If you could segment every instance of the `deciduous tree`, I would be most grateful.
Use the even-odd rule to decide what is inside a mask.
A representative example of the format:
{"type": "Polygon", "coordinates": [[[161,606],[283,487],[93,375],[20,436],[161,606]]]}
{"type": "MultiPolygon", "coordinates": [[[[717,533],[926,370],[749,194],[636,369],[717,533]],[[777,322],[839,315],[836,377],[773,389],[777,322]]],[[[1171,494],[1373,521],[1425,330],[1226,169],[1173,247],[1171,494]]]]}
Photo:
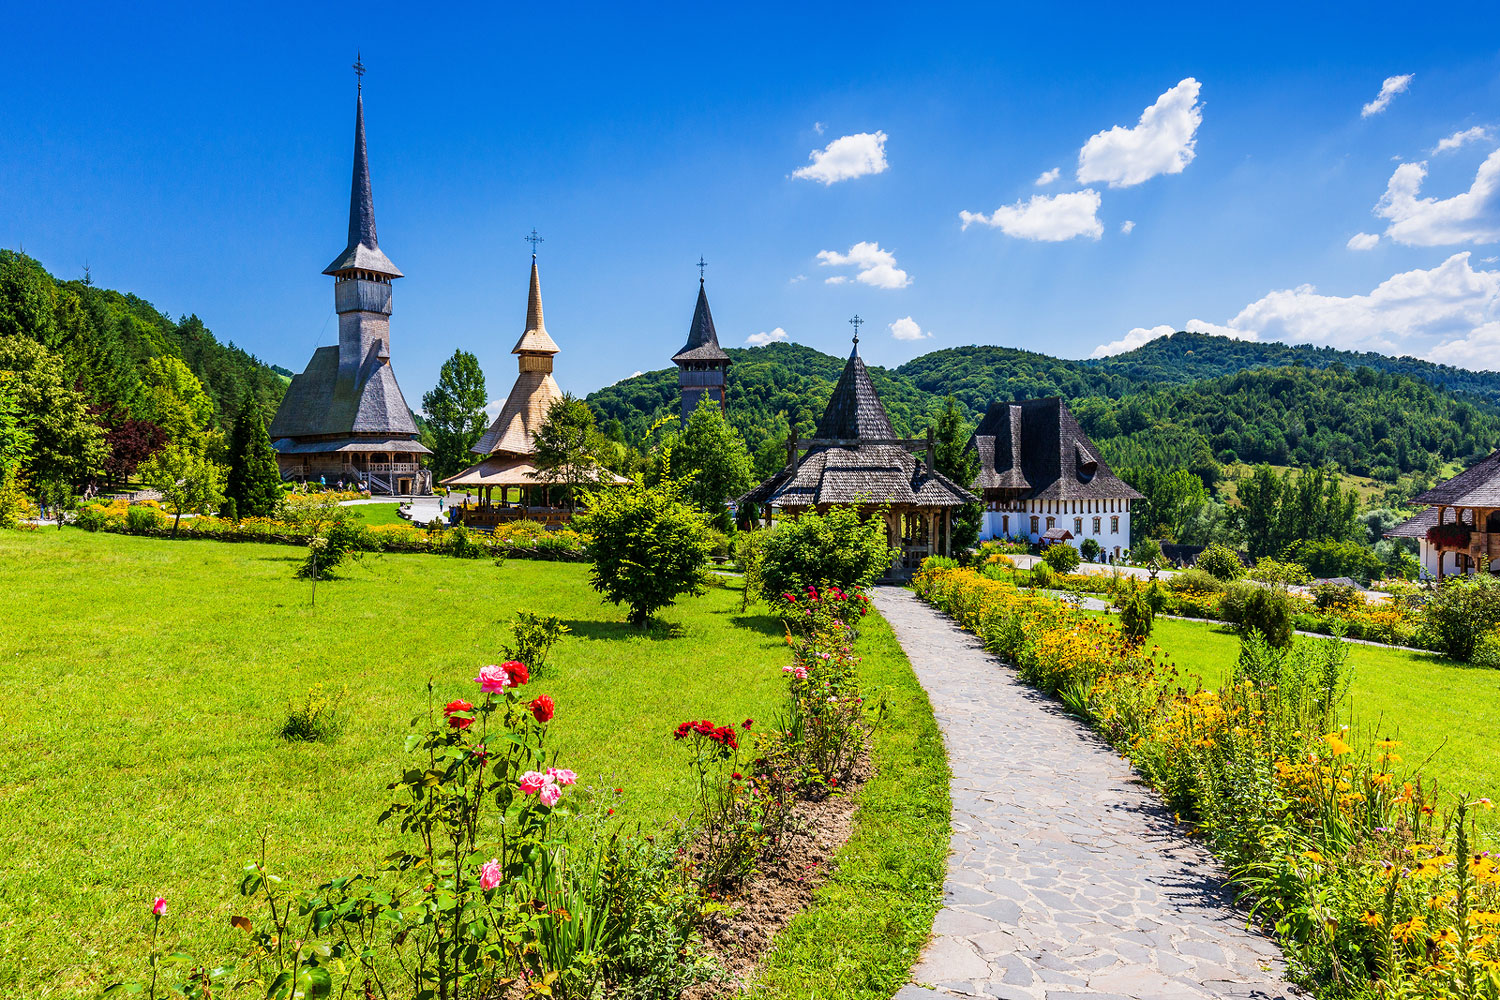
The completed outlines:
{"type": "Polygon", "coordinates": [[[753,485],[750,457],[740,434],[727,423],[721,408],[715,401],[705,398],[690,416],[686,426],[670,452],[670,475],[683,484],[683,493],[701,510],[708,514],[719,529],[728,532],[732,527],[732,520],[725,505],[727,501],[742,494],[753,485]]]}
{"type": "Polygon", "coordinates": [[[434,444],[432,464],[435,475],[440,478],[455,474],[470,464],[473,456],[470,450],[486,428],[484,406],[488,403],[485,379],[475,354],[457,349],[451,357],[443,363],[436,386],[422,397],[422,404],[434,444]]]}
{"type": "Polygon", "coordinates": [[[613,603],[629,605],[629,622],[643,629],[655,614],[684,594],[696,592],[711,548],[707,517],[685,498],[676,484],[669,481],[652,488],[631,487],[602,489],[591,498],[589,511],[574,522],[588,540],[584,551],[592,563],[591,585],[613,603]]]}
{"type": "Polygon", "coordinates": [[[224,468],[209,461],[191,449],[179,444],[171,444],[144,463],[139,470],[144,481],[162,493],[168,509],[174,515],[173,530],[175,538],[183,513],[208,514],[215,510],[222,501],[225,478],[224,468]]]}

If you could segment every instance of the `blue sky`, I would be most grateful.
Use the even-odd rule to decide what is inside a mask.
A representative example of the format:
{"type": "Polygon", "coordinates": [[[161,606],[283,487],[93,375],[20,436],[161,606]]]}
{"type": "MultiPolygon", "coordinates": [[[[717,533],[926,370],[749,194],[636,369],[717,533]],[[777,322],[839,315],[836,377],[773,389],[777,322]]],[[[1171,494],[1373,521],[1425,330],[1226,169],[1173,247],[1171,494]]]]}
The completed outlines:
{"type": "Polygon", "coordinates": [[[1201,5],[1049,9],[895,5],[616,8],[506,5],[437,14],[375,2],[359,7],[163,7],[7,5],[0,47],[0,247],[22,247],[55,273],[135,292],[173,315],[196,311],[220,337],[295,371],[335,335],[331,280],[319,272],[344,244],[354,104],[353,54],[363,51],[368,135],[381,247],[408,275],[396,285],[392,362],[414,407],[455,347],[476,352],[498,398],[514,378],[510,349],[524,322],[529,229],[538,228],[548,328],[560,346],[558,381],[578,394],[666,363],[687,333],[701,253],[722,343],[778,333],[837,355],[847,351],[850,315],[864,316],[863,355],[888,366],[940,347],[1000,343],[1074,358],[1130,346],[1163,329],[1190,326],[1234,335],[1409,353],[1481,368],[1500,364],[1500,51],[1496,9],[1473,4],[1438,19],[1401,6],[1264,5],[1227,17],[1201,5]]]}

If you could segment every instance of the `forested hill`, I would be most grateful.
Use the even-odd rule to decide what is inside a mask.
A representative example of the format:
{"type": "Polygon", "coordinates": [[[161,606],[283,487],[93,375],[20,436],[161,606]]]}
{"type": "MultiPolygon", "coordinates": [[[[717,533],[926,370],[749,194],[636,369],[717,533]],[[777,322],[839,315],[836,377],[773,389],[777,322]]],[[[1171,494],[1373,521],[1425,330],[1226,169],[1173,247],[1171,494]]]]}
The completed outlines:
{"type": "Polygon", "coordinates": [[[84,281],[58,281],[35,260],[15,251],[0,250],[0,337],[19,336],[34,340],[61,358],[68,373],[92,404],[103,411],[130,411],[135,400],[144,363],[153,358],[168,356],[180,359],[201,384],[214,405],[213,423],[226,432],[237,415],[247,388],[269,421],[285,392],[286,379],[246,351],[220,343],[195,314],[176,322],[137,296],[94,286],[84,281]]]}
{"type": "MultiPolygon", "coordinates": [[[[869,368],[898,433],[918,436],[946,395],[954,394],[974,422],[992,400],[1064,396],[1111,463],[1120,466],[1181,466],[1207,451],[1219,460],[1335,466],[1390,482],[1403,473],[1435,474],[1444,462],[1473,460],[1500,445],[1500,376],[1465,372],[1415,361],[1368,355],[1380,364],[1354,365],[1349,360],[1367,356],[1180,334],[1119,358],[1082,363],[1001,347],[973,347],[933,352],[892,370],[869,368]],[[1190,374],[1157,372],[1155,365],[1181,352],[1190,374]],[[1438,377],[1461,377],[1472,395],[1436,387],[1438,377]],[[1305,364],[1267,367],[1278,350],[1305,364]]],[[[777,446],[793,426],[801,436],[810,436],[844,361],[801,345],[780,343],[759,348],[735,349],[727,383],[727,412],[753,452],[777,446]]],[[[678,412],[677,370],[663,369],[627,379],[587,397],[608,429],[623,440],[640,442],[655,423],[678,412]]]]}

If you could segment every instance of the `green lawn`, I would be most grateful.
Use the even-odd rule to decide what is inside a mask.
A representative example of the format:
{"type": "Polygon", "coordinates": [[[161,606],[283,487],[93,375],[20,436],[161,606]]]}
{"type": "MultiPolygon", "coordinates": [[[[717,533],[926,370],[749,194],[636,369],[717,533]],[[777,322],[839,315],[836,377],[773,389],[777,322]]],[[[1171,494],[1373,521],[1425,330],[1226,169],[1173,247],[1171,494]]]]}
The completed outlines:
{"type": "MultiPolygon", "coordinates": [[[[531,685],[558,701],[549,745],[585,786],[625,788],[621,818],[658,828],[687,808],[692,778],[669,731],[684,718],[770,718],[782,693],[783,633],[765,612],[739,613],[739,590],[715,589],[665,612],[679,632],[635,633],[587,585],[584,565],[509,560],[504,566],[418,555],[371,556],[350,565],[343,580],[318,584],[315,609],[309,583],[292,579],[302,551],[281,546],[162,540],[71,531],[0,532],[0,585],[8,612],[0,622],[0,675],[10,696],[0,705],[0,741],[7,764],[0,795],[0,996],[89,996],[143,952],[147,903],[156,894],[167,896],[184,951],[223,954],[237,873],[262,829],[271,829],[275,862],[295,886],[372,862],[391,841],[373,822],[399,765],[410,718],[425,710],[429,677],[438,702],[473,694],[476,667],[497,660],[503,623],[520,607],[562,615],[574,631],[554,652],[555,670],[531,685]],[[331,744],[283,745],[276,737],[289,703],[317,683],[344,692],[350,723],[331,744]]],[[[885,970],[914,956],[935,907],[946,835],[946,772],[931,713],[888,629],[872,618],[866,668],[875,687],[891,688],[901,727],[883,732],[876,756],[890,765],[865,791],[865,823],[850,850],[883,865],[870,890],[884,895],[870,912],[886,923],[885,970]],[[886,841],[904,830],[934,861],[886,841]],[[931,772],[914,780],[905,770],[915,762],[931,772]],[[902,899],[892,880],[913,884],[902,899]]],[[[803,957],[841,950],[856,926],[847,922],[802,934],[803,957]]],[[[825,896],[841,908],[862,905],[852,864],[825,896]]]]}
{"type": "Polygon", "coordinates": [[[408,520],[401,518],[398,513],[400,502],[391,503],[353,504],[349,507],[367,526],[374,526],[392,524],[410,524],[408,520]]]}
{"type": "MultiPolygon", "coordinates": [[[[1406,766],[1423,765],[1424,774],[1434,776],[1449,793],[1500,796],[1500,671],[1468,666],[1428,653],[1372,645],[1350,644],[1350,660],[1355,676],[1342,716],[1355,732],[1376,738],[1389,734],[1403,743],[1400,753],[1406,766]]],[[[1230,676],[1238,655],[1238,639],[1226,625],[1157,618],[1150,642],[1158,643],[1183,673],[1200,675],[1208,686],[1220,685],[1230,676]]]]}

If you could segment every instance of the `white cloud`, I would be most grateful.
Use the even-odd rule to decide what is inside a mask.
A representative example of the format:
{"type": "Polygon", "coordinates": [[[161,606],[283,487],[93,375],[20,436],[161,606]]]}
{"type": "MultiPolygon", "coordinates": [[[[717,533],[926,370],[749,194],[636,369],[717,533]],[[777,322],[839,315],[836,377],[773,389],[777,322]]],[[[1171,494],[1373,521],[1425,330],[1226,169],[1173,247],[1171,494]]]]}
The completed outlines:
{"type": "Polygon", "coordinates": [[[796,284],[805,281],[808,277],[804,274],[799,274],[789,279],[789,284],[796,284]]]}
{"type": "Polygon", "coordinates": [[[504,399],[497,399],[489,402],[484,408],[484,412],[488,421],[492,422],[498,417],[500,412],[504,405],[504,399]]]}
{"type": "Polygon", "coordinates": [[[1379,243],[1380,235],[1361,232],[1349,238],[1346,245],[1349,250],[1363,251],[1372,249],[1379,243]]]}
{"type": "Polygon", "coordinates": [[[822,150],[815,150],[808,154],[813,163],[793,171],[793,177],[815,180],[828,185],[840,181],[883,172],[888,166],[885,154],[886,133],[878,131],[874,133],[860,133],[841,137],[831,142],[822,150]]]}
{"type": "Polygon", "coordinates": [[[898,340],[913,341],[932,337],[934,335],[929,331],[923,331],[910,315],[890,323],[889,328],[894,338],[898,340]]]}
{"type": "Polygon", "coordinates": [[[834,285],[839,285],[847,283],[849,279],[845,276],[841,275],[836,275],[825,279],[825,284],[834,285]]]}
{"type": "Polygon", "coordinates": [[[1475,126],[1468,129],[1455,132],[1451,135],[1440,140],[1431,152],[1435,155],[1460,148],[1470,142],[1475,142],[1490,139],[1490,130],[1482,126],[1475,126]]]}
{"type": "Polygon", "coordinates": [[[1002,206],[989,215],[960,211],[963,230],[973,224],[981,224],[996,228],[1013,237],[1038,241],[1058,242],[1084,235],[1096,240],[1102,237],[1103,227],[1096,214],[1102,199],[1092,188],[1076,192],[1062,193],[1054,196],[1034,195],[1027,202],[1017,201],[1013,206],[1002,206]]]}
{"type": "MultiPolygon", "coordinates": [[[[907,272],[898,267],[894,254],[879,247],[878,243],[866,242],[855,243],[846,254],[828,250],[821,251],[816,255],[823,266],[855,266],[859,271],[853,276],[856,281],[876,288],[897,289],[907,287],[912,281],[907,272]]],[[[848,278],[844,276],[836,276],[824,280],[828,284],[843,284],[848,278]]]]}
{"type": "MultiPolygon", "coordinates": [[[[1321,345],[1402,355],[1406,354],[1477,369],[1493,367],[1494,348],[1500,347],[1500,271],[1472,269],[1469,252],[1459,252],[1436,267],[1394,274],[1367,294],[1344,296],[1321,295],[1312,285],[1273,291],[1247,306],[1223,326],[1192,321],[1185,328],[1255,340],[1321,345]]],[[[1165,327],[1133,331],[1123,340],[1097,348],[1096,357],[1137,346],[1165,327]]]]}
{"type": "Polygon", "coordinates": [[[1392,220],[1385,233],[1398,242],[1415,246],[1432,246],[1460,243],[1489,243],[1500,241],[1500,149],[1489,155],[1478,169],[1469,191],[1444,199],[1418,197],[1427,173],[1426,162],[1401,164],[1392,174],[1386,191],[1375,208],[1375,215],[1392,220]]]}
{"type": "Polygon", "coordinates": [[[1381,113],[1387,108],[1394,96],[1407,90],[1413,78],[1413,74],[1405,74],[1386,78],[1383,82],[1377,98],[1362,106],[1361,117],[1368,117],[1381,113]]]}
{"type": "Polygon", "coordinates": [[[1257,340],[1255,335],[1194,319],[1180,328],[1163,324],[1148,328],[1133,328],[1121,339],[1096,347],[1089,357],[1100,358],[1123,353],[1136,349],[1153,340],[1168,336],[1180,330],[1218,335],[1241,340],[1257,340]]]}
{"type": "Polygon", "coordinates": [[[1492,264],[1500,262],[1500,256],[1490,256],[1481,258],[1481,263],[1492,264]]]}
{"type": "Polygon", "coordinates": [[[1133,220],[1125,220],[1120,227],[1120,232],[1123,234],[1128,234],[1132,232],[1136,225],[1133,220]]]}
{"type": "Polygon", "coordinates": [[[826,131],[826,125],[820,121],[814,121],[813,128],[816,134],[821,135],[826,131]]]}
{"type": "Polygon", "coordinates": [[[1035,181],[1035,186],[1043,186],[1051,184],[1060,177],[1061,167],[1055,167],[1042,173],[1035,181]]]}
{"type": "Polygon", "coordinates": [[[789,336],[783,328],[777,327],[771,331],[752,334],[747,337],[747,343],[756,346],[764,346],[770,343],[790,340],[789,336]]]}
{"type": "Polygon", "coordinates": [[[640,370],[636,370],[631,377],[637,377],[642,375],[644,373],[640,370]]]}
{"type": "Polygon", "coordinates": [[[1080,151],[1077,179],[1080,183],[1106,182],[1112,188],[1134,186],[1159,175],[1180,173],[1195,157],[1195,133],[1202,120],[1202,106],[1197,101],[1202,84],[1189,76],[1161,95],[1153,105],[1144,110],[1136,127],[1115,126],[1090,137],[1080,151]]]}

